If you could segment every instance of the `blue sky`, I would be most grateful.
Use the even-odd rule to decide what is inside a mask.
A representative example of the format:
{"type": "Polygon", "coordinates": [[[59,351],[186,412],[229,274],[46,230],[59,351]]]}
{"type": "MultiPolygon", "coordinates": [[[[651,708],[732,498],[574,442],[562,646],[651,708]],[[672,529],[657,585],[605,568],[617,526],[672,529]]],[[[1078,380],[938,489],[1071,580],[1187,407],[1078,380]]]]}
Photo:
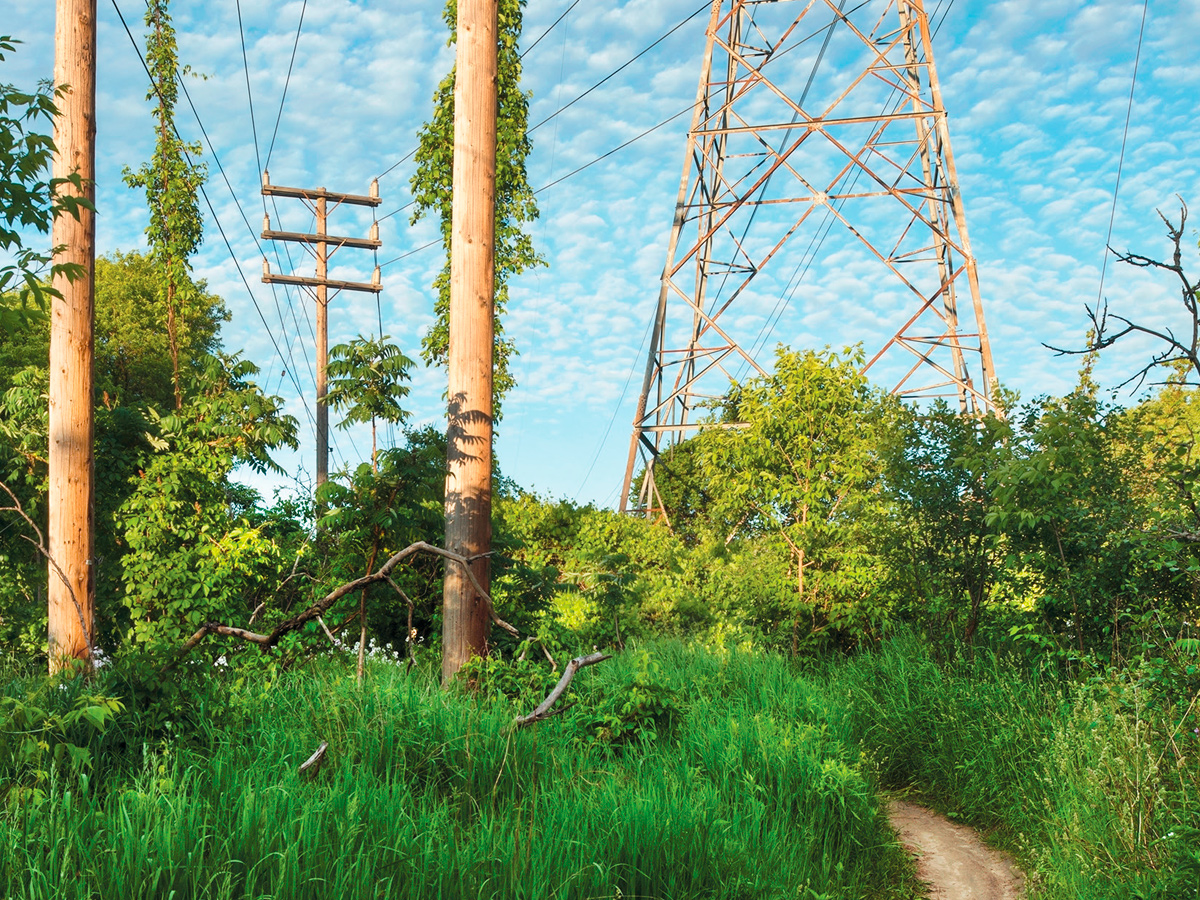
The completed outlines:
{"type": "MultiPolygon", "coordinates": [[[[1025,397],[1066,391],[1074,382],[1079,360],[1056,358],[1040,342],[1081,344],[1087,324],[1082,307],[1097,297],[1143,4],[1070,0],[926,0],[937,31],[935,51],[998,375],[1025,397]]],[[[233,311],[224,341],[262,366],[261,384],[282,395],[301,422],[302,452],[280,458],[290,471],[312,470],[311,398],[302,399],[291,379],[311,393],[311,303],[261,284],[259,161],[268,158],[273,183],[358,192],[413,149],[436,84],[452,63],[438,2],[308,0],[285,104],[280,104],[304,0],[245,0],[241,10],[254,112],[252,127],[236,0],[175,0],[174,13],[182,59],[207,77],[188,82],[189,92],[233,190],[228,189],[210,153],[208,193],[233,255],[206,211],[207,236],[194,267],[233,311]]],[[[644,359],[644,337],[657,293],[681,170],[688,119],[685,115],[619,152],[538,194],[542,214],[531,233],[549,265],[514,282],[507,328],[521,352],[496,447],[502,467],[518,483],[546,494],[613,505],[617,498],[644,359]]],[[[1200,32],[1200,0],[1151,0],[1112,238],[1113,246],[1162,256],[1169,248],[1154,209],[1175,213],[1178,195],[1200,207],[1200,123],[1195,114],[1200,68],[1191,37],[1200,32]]],[[[696,92],[707,14],[702,11],[636,62],[535,132],[528,174],[535,189],[551,183],[692,104],[696,92]]],[[[524,86],[533,92],[531,122],[540,122],[699,9],[700,0],[583,0],[526,56],[524,86]]],[[[142,196],[122,187],[120,169],[147,159],[153,144],[144,72],[110,0],[99,0],[98,239],[101,252],[145,246],[142,196]]],[[[380,223],[385,269],[380,307],[370,295],[344,294],[331,303],[331,343],[383,328],[412,357],[432,319],[431,281],[442,263],[432,223],[409,225],[407,208],[380,223]]],[[[885,322],[863,311],[876,292],[877,275],[830,246],[772,337],[797,347],[862,342],[869,353],[890,335],[885,322]]],[[[0,81],[26,86],[52,73],[53,5],[43,0],[0,0],[0,30],[25,42],[0,68],[0,81]]],[[[1156,322],[1179,321],[1178,290],[1168,279],[1109,262],[1103,291],[1114,310],[1156,322]]],[[[410,397],[415,423],[438,421],[445,374],[418,368],[410,397]]],[[[381,178],[382,217],[408,204],[411,160],[381,178]]],[[[1115,384],[1144,363],[1150,348],[1132,343],[1100,365],[1101,381],[1115,384]]],[[[526,14],[526,47],[570,6],[569,0],[530,0],[526,14]]],[[[334,432],[334,465],[370,455],[369,433],[334,432]]],[[[371,253],[345,250],[333,262],[331,277],[369,279],[371,253]]],[[[275,228],[309,230],[301,206],[285,200],[271,216],[275,228]]],[[[366,234],[370,214],[339,209],[330,231],[366,234]]],[[[117,0],[140,44],[142,6],[135,0],[117,0]]],[[[200,127],[184,101],[178,118],[185,137],[202,140],[200,127]]]]}

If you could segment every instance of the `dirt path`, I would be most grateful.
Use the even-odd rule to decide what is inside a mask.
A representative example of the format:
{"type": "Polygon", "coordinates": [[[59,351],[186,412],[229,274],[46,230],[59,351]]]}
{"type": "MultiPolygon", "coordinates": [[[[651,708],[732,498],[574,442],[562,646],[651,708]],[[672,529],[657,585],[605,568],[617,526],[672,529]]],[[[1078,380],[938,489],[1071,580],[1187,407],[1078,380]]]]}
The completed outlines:
{"type": "Polygon", "coordinates": [[[889,802],[889,816],[904,845],[917,857],[918,877],[929,885],[929,897],[933,900],[1017,900],[1024,896],[1024,878],[1007,854],[987,847],[971,827],[954,823],[927,809],[899,800],[889,802]]]}

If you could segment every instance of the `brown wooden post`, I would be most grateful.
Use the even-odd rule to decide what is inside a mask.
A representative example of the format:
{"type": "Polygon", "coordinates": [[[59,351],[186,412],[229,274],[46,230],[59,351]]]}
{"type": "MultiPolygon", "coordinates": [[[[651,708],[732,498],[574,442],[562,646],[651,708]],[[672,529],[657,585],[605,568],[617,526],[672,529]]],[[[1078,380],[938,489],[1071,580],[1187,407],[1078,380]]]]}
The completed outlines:
{"type": "Polygon", "coordinates": [[[313,290],[316,297],[316,383],[317,399],[316,422],[316,488],[327,482],[329,449],[328,409],[325,404],[327,392],[328,319],[329,290],[379,293],[382,289],[380,270],[376,265],[371,283],[331,280],[327,278],[329,257],[342,247],[379,250],[378,224],[373,225],[369,237],[363,238],[327,234],[327,223],[330,200],[334,209],[342,205],[378,207],[381,203],[377,179],[372,182],[368,196],[328,191],[324,188],[299,188],[271,184],[269,172],[264,170],[262,177],[262,196],[283,197],[303,200],[316,215],[316,234],[272,230],[269,215],[264,216],[262,236],[263,240],[279,240],[304,244],[316,258],[316,278],[271,273],[268,259],[263,256],[263,283],[291,285],[313,290]]]}
{"type": "MultiPolygon", "coordinates": [[[[93,568],[93,348],[95,213],[81,208],[78,218],[66,213],[56,217],[52,229],[52,246],[64,248],[54,256],[55,265],[72,264],[84,273],[73,279],[57,274],[52,283],[61,296],[52,299],[49,390],[49,493],[48,550],[50,557],[48,584],[48,655],[51,675],[75,659],[90,660],[93,630],[94,587],[93,568]]],[[[75,174],[83,180],[82,196],[94,201],[95,133],[96,0],[57,0],[54,83],[70,87],[59,100],[60,115],[55,119],[53,177],[65,178],[75,174]]]]}
{"type": "MultiPolygon", "coordinates": [[[[457,14],[457,45],[453,174],[453,196],[448,364],[449,386],[447,476],[445,498],[447,550],[473,558],[490,551],[491,531],[495,187],[497,91],[497,0],[459,0],[457,14]]],[[[451,679],[472,655],[486,655],[490,622],[486,602],[479,598],[461,566],[447,565],[444,584],[443,683],[451,679]]],[[[484,590],[490,590],[488,559],[480,556],[471,567],[484,590]]]]}
{"type": "MultiPolygon", "coordinates": [[[[316,266],[317,278],[320,283],[316,288],[316,376],[316,485],[318,489],[327,482],[328,475],[328,409],[326,403],[327,383],[328,329],[327,313],[328,308],[327,267],[327,245],[323,240],[316,243],[316,266]]],[[[316,199],[316,220],[317,236],[326,236],[327,213],[326,198],[322,196],[316,199]]]]}

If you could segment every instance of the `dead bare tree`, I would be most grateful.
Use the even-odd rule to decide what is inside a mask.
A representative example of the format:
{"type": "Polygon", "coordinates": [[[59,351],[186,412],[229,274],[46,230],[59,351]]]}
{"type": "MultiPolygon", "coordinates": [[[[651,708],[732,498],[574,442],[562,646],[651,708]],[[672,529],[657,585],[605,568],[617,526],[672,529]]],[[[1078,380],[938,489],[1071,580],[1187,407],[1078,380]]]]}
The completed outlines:
{"type": "Polygon", "coordinates": [[[1197,309],[1200,280],[1190,281],[1183,267],[1183,241],[1188,210],[1185,202],[1180,198],[1180,206],[1178,226],[1160,210],[1156,211],[1163,222],[1173,246],[1171,260],[1166,262],[1136,253],[1113,251],[1119,261],[1139,268],[1160,270],[1172,273],[1178,281],[1183,305],[1189,319],[1186,326],[1187,333],[1180,337],[1171,327],[1157,328],[1136,322],[1126,317],[1110,313],[1106,300],[1099,301],[1095,307],[1085,306],[1092,327],[1088,343],[1084,349],[1066,349],[1044,344],[1059,355],[1075,355],[1099,352],[1132,335],[1143,335],[1160,341],[1161,348],[1148,363],[1123,382],[1120,387],[1134,383],[1140,388],[1154,369],[1161,367],[1175,369],[1186,364],[1200,377],[1200,314],[1197,309]]]}

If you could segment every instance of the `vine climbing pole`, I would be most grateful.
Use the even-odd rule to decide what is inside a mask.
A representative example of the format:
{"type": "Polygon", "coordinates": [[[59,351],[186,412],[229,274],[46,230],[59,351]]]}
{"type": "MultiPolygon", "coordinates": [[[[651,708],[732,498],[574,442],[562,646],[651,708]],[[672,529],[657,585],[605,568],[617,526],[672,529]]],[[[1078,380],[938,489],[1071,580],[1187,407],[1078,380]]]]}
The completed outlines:
{"type": "Polygon", "coordinates": [[[865,370],[906,398],[948,398],[967,414],[991,410],[995,378],[982,303],[932,50],[930,24],[922,0],[772,0],[714,0],[679,194],[651,332],[650,349],[634,422],[621,502],[653,516],[662,511],[653,469],[661,450],[699,428],[699,414],[741,377],[765,374],[762,350],[783,318],[802,337],[810,326],[841,326],[845,344],[875,336],[865,370]],[[813,287],[805,278],[814,267],[843,275],[834,287],[813,287]],[[869,282],[869,294],[855,297],[849,290],[869,282]]]}

